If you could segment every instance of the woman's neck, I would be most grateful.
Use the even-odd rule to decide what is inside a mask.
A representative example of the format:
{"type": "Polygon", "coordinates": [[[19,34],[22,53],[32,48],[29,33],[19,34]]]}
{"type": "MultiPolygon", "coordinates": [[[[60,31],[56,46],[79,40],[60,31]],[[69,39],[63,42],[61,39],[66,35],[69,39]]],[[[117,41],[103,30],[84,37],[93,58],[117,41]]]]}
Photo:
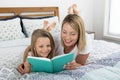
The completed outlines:
{"type": "Polygon", "coordinates": [[[66,54],[70,52],[74,49],[75,45],[73,46],[69,46],[71,47],[64,46],[64,53],[66,54]]]}

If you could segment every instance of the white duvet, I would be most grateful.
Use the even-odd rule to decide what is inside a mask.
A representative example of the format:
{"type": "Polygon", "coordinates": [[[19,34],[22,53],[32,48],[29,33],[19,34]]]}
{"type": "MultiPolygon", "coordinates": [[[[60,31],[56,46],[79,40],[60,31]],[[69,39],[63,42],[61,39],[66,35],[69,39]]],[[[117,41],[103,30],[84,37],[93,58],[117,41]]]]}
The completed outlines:
{"type": "MultiPolygon", "coordinates": [[[[31,80],[35,79],[34,80],[38,79],[47,80],[45,79],[49,78],[49,80],[53,80],[54,77],[55,79],[56,80],[78,80],[80,79],[76,79],[80,76],[81,73],[78,74],[79,70],[78,72],[79,69],[74,71],[74,70],[69,72],[68,70],[68,72],[66,71],[62,73],[63,72],[56,74],[39,73],[36,73],[26,74],[22,76],[17,72],[16,67],[21,63],[23,59],[23,54],[25,49],[29,44],[30,46],[30,38],[27,38],[23,39],[19,39],[8,41],[6,41],[0,42],[0,79],[5,80],[31,80]],[[73,74],[74,72],[75,74],[75,75],[73,74]],[[77,73],[78,75],[78,76],[76,75],[77,73]]],[[[120,52],[120,45],[118,44],[108,42],[100,40],[93,40],[93,48],[92,52],[91,52],[87,62],[90,63],[95,61],[106,57],[116,52],[120,52]]],[[[80,71],[82,70],[84,69],[80,69],[80,71]]]]}
{"type": "Polygon", "coordinates": [[[7,41],[0,42],[0,68],[1,66],[12,67],[17,67],[19,63],[20,64],[22,62],[23,58],[23,54],[25,49],[30,43],[30,38],[27,38],[23,39],[19,39],[7,41]]]}
{"type": "MultiPolygon", "coordinates": [[[[7,41],[0,42],[0,66],[15,67],[19,66],[17,65],[21,63],[23,59],[23,54],[25,49],[29,44],[30,46],[30,43],[31,39],[29,38],[25,38],[23,39],[19,39],[7,41]]],[[[91,63],[92,62],[103,58],[106,57],[111,54],[116,52],[120,52],[120,45],[118,44],[105,41],[101,40],[93,40],[93,48],[92,52],[91,52],[89,57],[87,61],[87,63],[91,63]]]]}

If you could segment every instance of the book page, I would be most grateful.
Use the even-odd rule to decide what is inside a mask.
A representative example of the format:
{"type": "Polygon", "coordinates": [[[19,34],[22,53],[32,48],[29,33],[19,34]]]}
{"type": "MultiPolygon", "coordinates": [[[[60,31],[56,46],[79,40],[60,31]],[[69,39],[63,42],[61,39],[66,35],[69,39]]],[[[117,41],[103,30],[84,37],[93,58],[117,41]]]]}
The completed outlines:
{"type": "Polygon", "coordinates": [[[54,72],[58,72],[64,70],[64,65],[68,63],[69,62],[73,61],[74,57],[74,54],[72,53],[68,53],[70,54],[65,54],[57,56],[56,57],[52,59],[53,66],[53,70],[54,72]]]}
{"type": "Polygon", "coordinates": [[[31,56],[27,58],[28,61],[31,65],[31,71],[34,72],[53,72],[53,67],[50,59],[46,58],[36,57],[31,57],[31,56]]]}

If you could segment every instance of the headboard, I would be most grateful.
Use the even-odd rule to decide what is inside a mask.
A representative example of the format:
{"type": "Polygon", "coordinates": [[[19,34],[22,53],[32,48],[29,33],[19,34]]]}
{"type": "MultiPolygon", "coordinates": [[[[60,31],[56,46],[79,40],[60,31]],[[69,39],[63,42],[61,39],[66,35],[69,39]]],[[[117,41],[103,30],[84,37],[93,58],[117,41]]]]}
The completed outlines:
{"type": "Polygon", "coordinates": [[[7,18],[19,15],[19,16],[32,17],[45,16],[58,16],[59,18],[59,11],[58,7],[4,7],[6,8],[2,7],[4,8],[0,8],[0,18],[7,18]]]}

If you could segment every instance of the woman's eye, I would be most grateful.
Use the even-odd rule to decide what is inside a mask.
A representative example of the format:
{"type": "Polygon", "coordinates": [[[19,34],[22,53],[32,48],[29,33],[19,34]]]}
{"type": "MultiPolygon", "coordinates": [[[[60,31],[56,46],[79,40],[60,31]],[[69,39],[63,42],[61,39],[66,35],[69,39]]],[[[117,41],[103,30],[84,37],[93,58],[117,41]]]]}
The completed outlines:
{"type": "Polygon", "coordinates": [[[44,46],[39,46],[39,48],[42,48],[44,46]]]}
{"type": "Polygon", "coordinates": [[[67,32],[63,31],[64,34],[67,34],[65,33],[67,32]]]}
{"type": "Polygon", "coordinates": [[[75,35],[75,33],[70,34],[73,35],[75,35]]]}

